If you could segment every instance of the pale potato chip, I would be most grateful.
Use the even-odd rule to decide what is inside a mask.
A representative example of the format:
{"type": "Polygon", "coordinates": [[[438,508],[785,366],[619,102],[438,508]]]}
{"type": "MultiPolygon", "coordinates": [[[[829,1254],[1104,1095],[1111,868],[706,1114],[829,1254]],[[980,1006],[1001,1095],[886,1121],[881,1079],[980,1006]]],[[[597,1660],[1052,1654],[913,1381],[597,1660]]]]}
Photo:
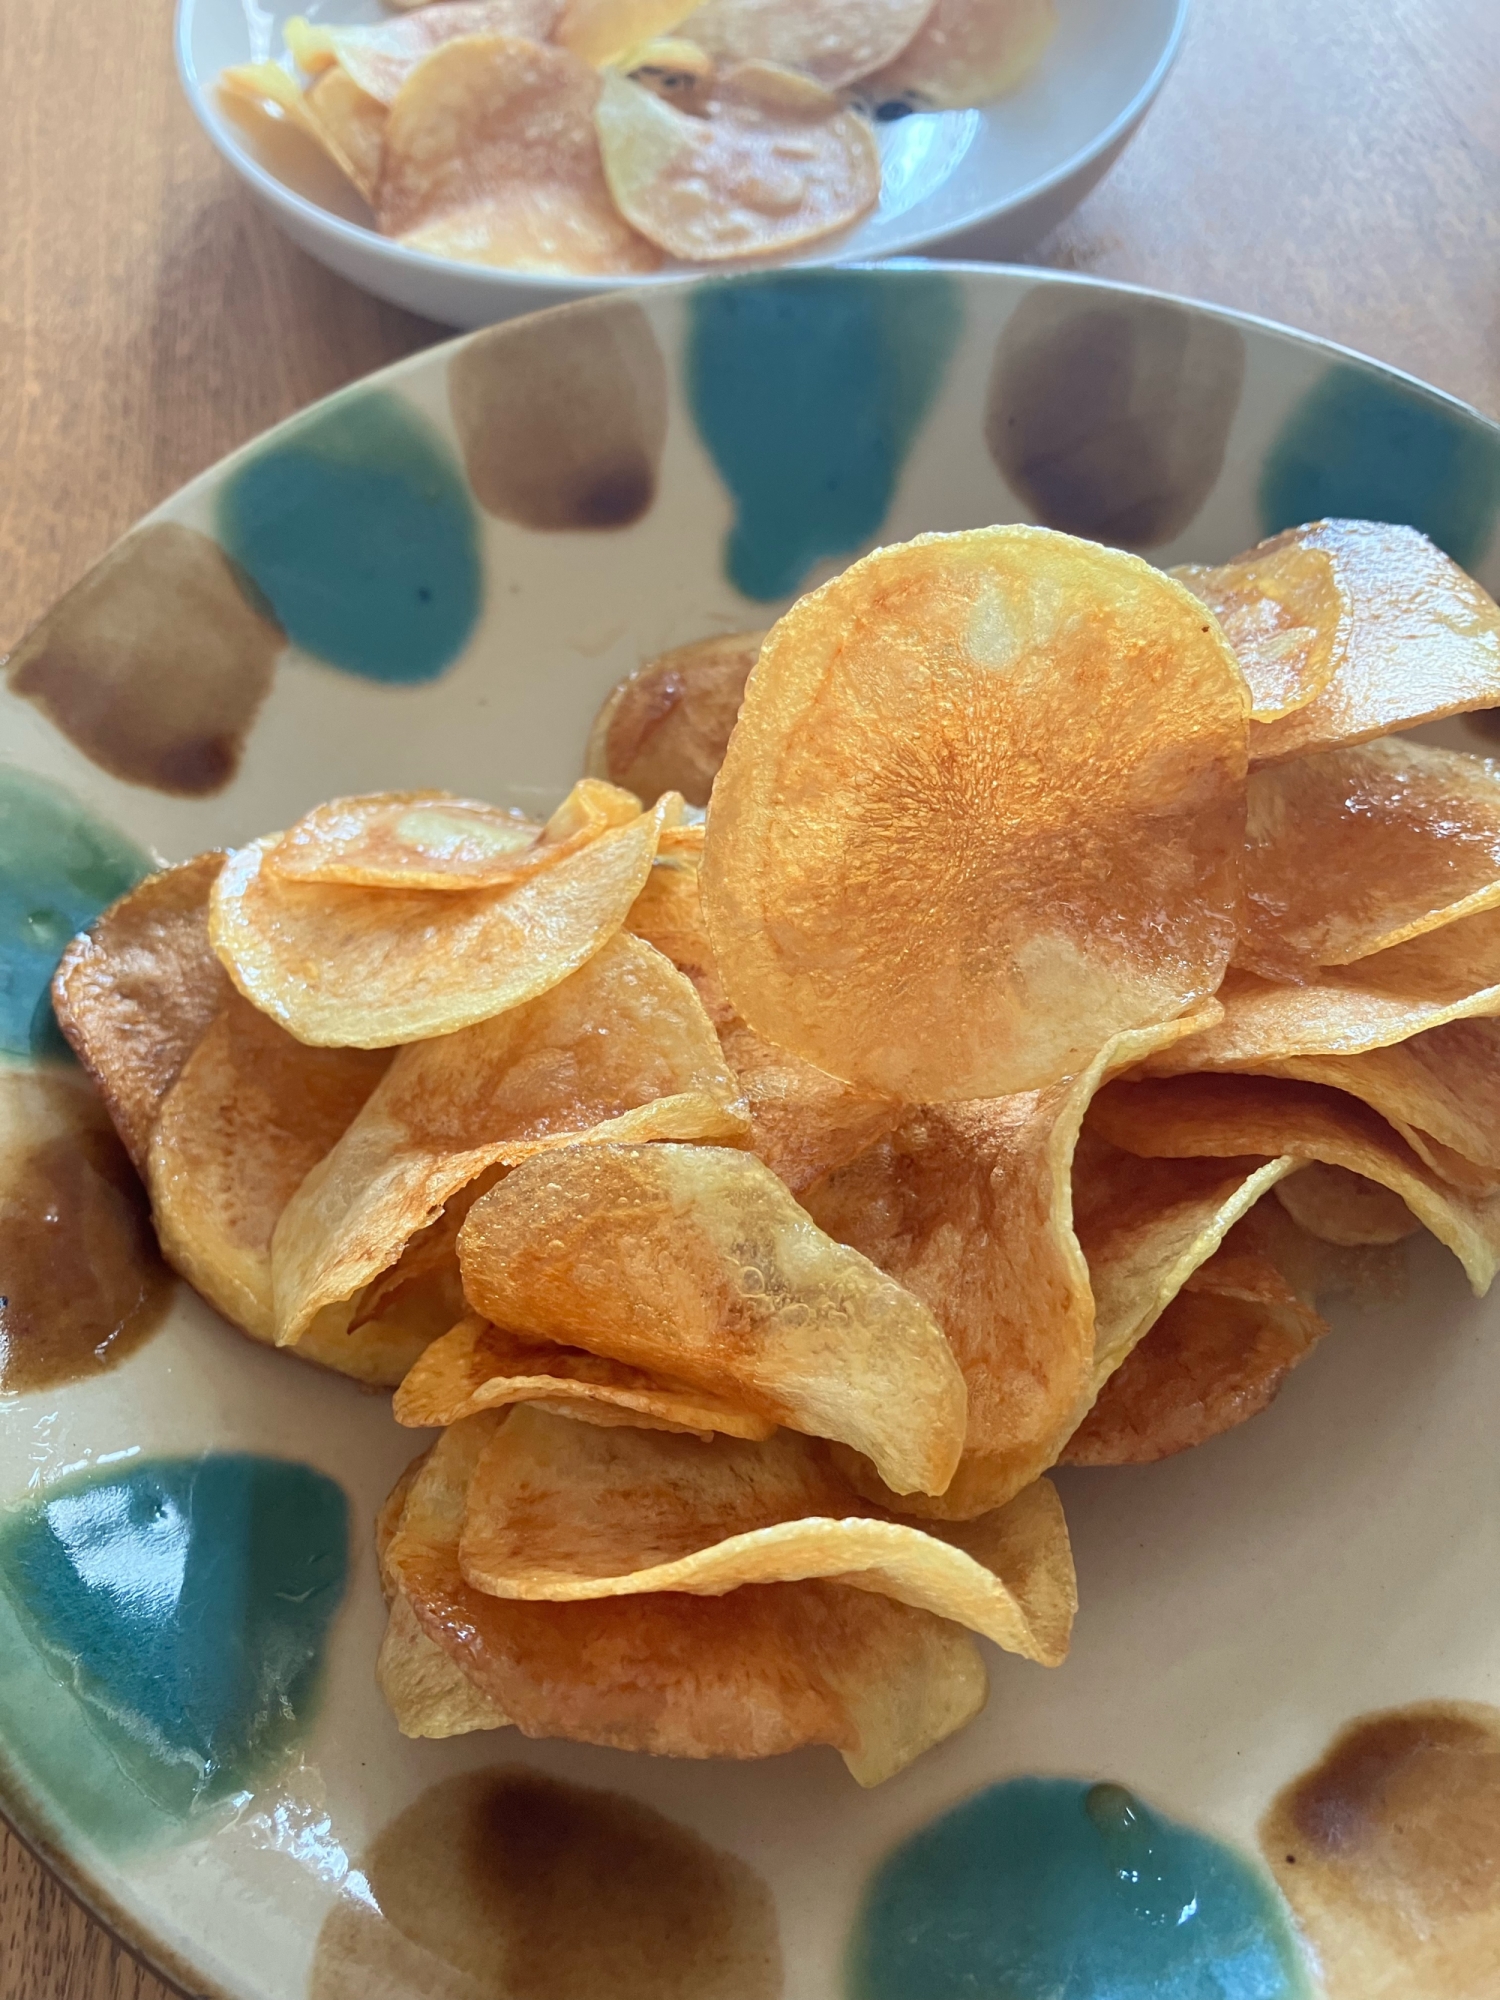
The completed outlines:
{"type": "Polygon", "coordinates": [[[1061,1505],[1048,1482],[1038,1482],[996,1515],[943,1530],[876,1516],[838,1476],[822,1447],[786,1430],[759,1444],[721,1437],[710,1443],[637,1429],[601,1430],[522,1408],[497,1431],[475,1469],[459,1548],[465,1580],[489,1595],[560,1602],[671,1590],[715,1597],[744,1585],[834,1578],[964,1625],[1007,1650],[1052,1666],[1065,1657],[1077,1598],[1061,1505]]]}
{"type": "Polygon", "coordinates": [[[365,193],[361,163],[345,146],[339,135],[337,118],[326,120],[317,114],[291,74],[275,62],[263,61],[227,68],[219,73],[215,84],[220,94],[265,116],[282,119],[309,137],[355,187],[365,193]]]}
{"type": "Polygon", "coordinates": [[[474,1207],[459,1241],[465,1291],[475,1311],[513,1331],[572,1345],[711,1391],[733,1405],[793,1429],[839,1440],[867,1454],[895,1493],[943,1492],[962,1451],[966,1399],[962,1374],[928,1309],[860,1255],[823,1234],[770,1170],[751,1155],[706,1146],[598,1144],[571,1148],[524,1164],[474,1207]]]}
{"type": "Polygon", "coordinates": [[[1341,654],[1346,607],[1331,557],[1326,551],[1283,537],[1224,566],[1182,565],[1169,571],[1212,609],[1233,648],[1252,695],[1252,721],[1266,723],[1308,705],[1331,681],[1341,654]]]}
{"type": "Polygon", "coordinates": [[[620,1422],[691,1433],[706,1441],[716,1433],[758,1440],[770,1436],[775,1426],[699,1389],[577,1349],[528,1341],[469,1314],[424,1353],[403,1382],[392,1407],[397,1422],[414,1427],[448,1426],[482,1410],[529,1402],[556,1414],[599,1423],[620,1422]]]}
{"type": "Polygon", "coordinates": [[[364,199],[373,204],[381,170],[387,113],[384,105],[366,92],[341,69],[332,69],[317,77],[306,91],[305,108],[322,131],[332,156],[345,164],[345,170],[364,199]]]}
{"type": "Polygon", "coordinates": [[[1477,1295],[1485,1294],[1500,1264],[1500,1196],[1477,1197],[1446,1183],[1369,1107],[1346,1094],[1315,1085],[1264,1076],[1199,1074],[1168,1079],[1112,1083],[1094,1099],[1089,1115],[1091,1126],[1113,1144],[1144,1157],[1288,1156],[1342,1166],[1395,1191],[1426,1227],[1459,1258],[1477,1295]]]}
{"type": "Polygon", "coordinates": [[[957,109],[984,104],[1015,88],[1040,59],[1052,37],[1056,20],[1054,0],[936,0],[919,32],[890,65],[866,82],[865,92],[879,98],[910,98],[931,109],[957,109]]]}
{"type": "Polygon", "coordinates": [[[584,61],[567,50],[506,36],[480,35],[449,41],[422,59],[405,79],[390,106],[376,212],[381,231],[430,254],[517,270],[596,275],[647,272],[660,266],[660,252],[621,217],[606,185],[593,119],[600,81],[584,61]]]}
{"type": "Polygon", "coordinates": [[[707,0],[683,22],[683,34],[722,65],[759,58],[802,71],[831,90],[838,90],[891,63],[910,44],[933,7],[933,0],[841,0],[834,6],[807,5],[805,0],[707,0]]]}
{"type": "Polygon", "coordinates": [[[577,970],[616,933],[648,876],[662,824],[675,813],[671,795],[650,812],[604,832],[580,849],[518,884],[468,891],[399,890],[289,880],[267,865],[268,840],[235,851],[214,884],[209,933],[216,953],[244,995],[301,1040],[323,1046],[388,1046],[453,1033],[535,999],[577,970]]]}
{"type": "Polygon", "coordinates": [[[1500,766],[1493,761],[1389,737],[1361,746],[1308,756],[1256,772],[1249,780],[1244,912],[1235,963],[1265,977],[1299,979],[1318,966],[1346,964],[1500,903],[1500,766]]]}
{"type": "Polygon", "coordinates": [[[739,711],[745,683],[757,657],[764,632],[719,635],[673,649],[649,661],[619,683],[606,700],[591,730],[586,756],[588,771],[649,799],[674,789],[693,805],[706,805],[739,711]]]}
{"type": "Polygon", "coordinates": [[[434,49],[460,36],[505,35],[541,42],[548,38],[560,12],[560,0],[438,0],[404,17],[360,26],[337,26],[294,16],[286,22],[282,34],[295,63],[306,72],[322,72],[337,65],[364,94],[388,107],[416,63],[434,49]]]}
{"type": "Polygon", "coordinates": [[[473,1469],[494,1431],[494,1416],[479,1416],[446,1431],[412,1483],[386,1557],[388,1576],[425,1631],[489,1699],[528,1736],[560,1737],[660,1755],[749,1758],[775,1755],[812,1742],[836,1746],[859,1783],[878,1784],[972,1718],[986,1699],[986,1675],[973,1639],[958,1626],[873,1593],[819,1581],[739,1588],[718,1599],[673,1593],[569,1604],[524,1603],[490,1597],[467,1586],[459,1570],[458,1546],[473,1469]]]}
{"type": "Polygon", "coordinates": [[[390,1604],[388,1621],[376,1662],[376,1680],[402,1735],[412,1739],[442,1739],[479,1730],[511,1726],[501,1707],[467,1677],[460,1666],[426,1633],[406,1596],[398,1592],[390,1604]]]}
{"type": "Polygon", "coordinates": [[[146,878],[106,910],[67,946],[52,982],[52,1004],[63,1033],[93,1081],[137,1170],[143,1174],[160,1105],[231,990],[208,940],[208,908],[211,889],[226,857],[222,852],[210,852],[146,878]]]}
{"type": "Polygon", "coordinates": [[[595,69],[619,62],[637,48],[669,34],[691,13],[695,0],[565,0],[554,38],[595,69]]]}
{"type": "Polygon", "coordinates": [[[1232,948],[1243,836],[1246,689],[1226,643],[1191,594],[1137,558],[1036,527],[1013,526],[939,536],[875,552],[796,604],[766,638],[710,805],[702,881],[709,936],[730,1001],[758,1033],[851,1083],[921,1103],[1008,1095],[1083,1069],[1114,1033],[1178,1016],[1217,990],[1232,948]]]}
{"type": "Polygon", "coordinates": [[[1244,577],[1247,564],[1268,573],[1280,551],[1292,548],[1325,554],[1342,603],[1331,677],[1315,698],[1274,720],[1251,724],[1251,760],[1266,763],[1359,743],[1439,717],[1500,702],[1500,611],[1486,591],[1414,528],[1377,522],[1332,519],[1289,530],[1254,549],[1229,568],[1244,577]]]}
{"type": "Polygon", "coordinates": [[[297,1190],[276,1233],[273,1256],[278,1341],[296,1344],[319,1311],[353,1293],[396,1262],[405,1245],[483,1172],[580,1139],[723,1140],[742,1136],[748,1124],[737,1087],[691,984],[648,945],[621,932],[577,973],[535,1000],[453,1035],[402,1048],[363,1111],[297,1190]]]}
{"type": "Polygon", "coordinates": [[[1341,1166],[1312,1161],[1276,1189],[1278,1202],[1300,1227],[1315,1238],[1343,1247],[1390,1244],[1403,1240],[1422,1226],[1395,1191],[1341,1166]]]}
{"type": "Polygon", "coordinates": [[[688,113],[623,74],[605,72],[594,116],[605,175],[619,212],[647,239],[675,257],[697,263],[782,254],[847,228],[878,203],[882,178],[879,154],[867,121],[811,80],[760,62],[746,62],[716,78],[702,113],[688,113]]]}

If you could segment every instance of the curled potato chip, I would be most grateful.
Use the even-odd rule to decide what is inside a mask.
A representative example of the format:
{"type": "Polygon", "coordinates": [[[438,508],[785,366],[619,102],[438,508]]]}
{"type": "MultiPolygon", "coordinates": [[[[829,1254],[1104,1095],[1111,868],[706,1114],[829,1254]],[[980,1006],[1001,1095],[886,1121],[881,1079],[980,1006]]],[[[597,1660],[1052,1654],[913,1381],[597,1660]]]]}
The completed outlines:
{"type": "Polygon", "coordinates": [[[746,1115],[710,1024],[689,982],[650,947],[622,932],[571,978],[530,1002],[471,1028],[403,1048],[362,1112],[299,1188],[277,1230],[273,1254],[278,1341],[296,1344],[321,1308],[346,1298],[394,1263],[405,1245],[480,1173],[580,1139],[725,1139],[743,1135],[746,1115]]]}
{"type": "Polygon", "coordinates": [[[268,841],[235,851],[214,883],[209,932],[216,952],[242,993],[301,1040],[321,1046],[387,1046],[450,1034],[536,998],[578,969],[615,934],[649,875],[660,829],[675,809],[670,795],[650,813],[609,829],[572,854],[518,884],[464,892],[385,889],[285,879],[267,864],[268,841]]]}
{"type": "Polygon", "coordinates": [[[333,69],[316,78],[307,91],[304,105],[323,133],[334,158],[346,163],[346,171],[365,201],[373,203],[381,169],[387,113],[383,104],[366,92],[342,69],[333,69]]]}
{"type": "Polygon", "coordinates": [[[1224,566],[1183,565],[1169,571],[1213,610],[1235,653],[1252,694],[1252,722],[1268,722],[1306,706],[1330,683],[1338,663],[1345,603],[1330,555],[1324,550],[1283,537],[1224,566]]]}
{"type": "Polygon", "coordinates": [[[965,1389],[948,1344],[926,1308],[863,1257],[822,1233],[770,1170],[751,1155],[708,1146],[603,1144],[571,1148],[522,1165],[475,1207],[459,1239],[465,1291],[473,1308],[498,1325],[587,1350],[711,1391],[733,1405],[793,1429],[840,1440],[867,1454],[895,1493],[941,1493],[953,1476],[964,1436],[965,1389]]]}
{"type": "Polygon", "coordinates": [[[1500,702],[1500,612],[1487,592],[1414,528],[1370,521],[1329,520],[1285,531],[1207,579],[1200,574],[1192,586],[1213,601],[1212,590],[1239,590],[1246,616],[1253,616],[1257,587],[1250,572],[1273,576],[1284,550],[1312,551],[1326,556],[1342,606],[1333,645],[1333,673],[1314,698],[1276,719],[1251,724],[1251,760],[1263,764],[1362,742],[1439,717],[1500,702]]]}
{"type": "Polygon", "coordinates": [[[706,0],[684,21],[683,34],[723,65],[758,58],[805,72],[831,91],[841,88],[892,62],[912,40],[933,8],[933,0],[841,0],[837,6],[807,6],[804,0],[706,0]]]}
{"type": "Polygon", "coordinates": [[[585,766],[593,774],[650,799],[674,789],[693,805],[706,805],[739,711],[746,680],[758,654],[764,632],[725,634],[677,647],[648,662],[620,682],[606,700],[591,730],[585,766]]]}
{"type": "Polygon", "coordinates": [[[1340,1166],[1312,1161],[1276,1189],[1279,1203],[1298,1225],[1312,1236],[1339,1246],[1383,1245],[1398,1242],[1414,1233],[1422,1225],[1400,1197],[1389,1188],[1340,1166]]]}
{"type": "Polygon", "coordinates": [[[606,178],[618,210],[642,235],[673,256],[698,263],[783,253],[848,227],[877,204],[881,183],[880,158],[867,122],[810,79],[762,62],[746,62],[716,79],[701,115],[685,112],[627,76],[606,71],[594,115],[606,178]]]}
{"type": "Polygon", "coordinates": [[[1198,1074],[1165,1080],[1123,1081],[1111,1084],[1095,1098],[1089,1114],[1092,1127],[1117,1146],[1146,1158],[1258,1155],[1320,1161],[1344,1167],[1395,1191],[1426,1227],[1459,1258],[1476,1294],[1483,1296],[1500,1265],[1500,1196],[1477,1197],[1445,1183],[1367,1104],[1322,1086],[1263,1076],[1198,1074]]]}
{"type": "Polygon", "coordinates": [[[959,1626],[873,1593],[819,1581],[739,1588],[715,1599],[674,1592],[564,1605],[501,1600],[471,1589],[460,1573],[458,1547],[473,1470],[494,1432],[494,1416],[475,1417],[446,1431],[412,1482],[387,1552],[386,1574],[423,1629],[493,1704],[528,1735],[560,1737],[660,1755],[747,1758],[775,1755],[811,1742],[832,1744],[861,1784],[878,1784],[973,1717],[986,1699],[986,1674],[973,1640],[959,1626]]]}
{"type": "Polygon", "coordinates": [[[52,982],[52,999],[59,1026],[101,1095],[136,1169],[144,1174],[151,1134],[163,1100],[231,989],[208,941],[208,910],[211,888],[226,856],[211,851],[146,878],[106,910],[66,948],[52,982]]]}
{"type": "Polygon", "coordinates": [[[605,180],[592,117],[600,85],[592,70],[570,51],[504,35],[473,35],[446,42],[413,67],[390,104],[381,177],[374,206],[381,231],[421,251],[510,269],[590,275],[642,272],[658,268],[661,253],[621,217],[605,180]]]}
{"type": "Polygon", "coordinates": [[[373,189],[368,176],[368,127],[355,116],[353,103],[345,92],[331,92],[321,101],[329,116],[323,116],[289,73],[274,62],[264,61],[225,69],[218,74],[217,87],[221,95],[264,116],[283,119],[311,139],[357,189],[368,199],[373,189]]]}
{"type": "Polygon", "coordinates": [[[415,1427],[450,1425],[483,1410],[530,1402],[559,1415],[599,1423],[620,1422],[691,1433],[706,1441],[716,1432],[747,1439],[768,1438],[775,1426],[708,1393],[582,1350],[526,1341],[469,1314],[423,1354],[401,1386],[392,1408],[398,1422],[415,1427]]]}
{"type": "Polygon", "coordinates": [[[459,1550],[465,1580],[491,1595],[562,1602],[670,1590],[714,1597],[743,1585],[834,1578],[965,1625],[1009,1651],[1052,1665],[1065,1657],[1077,1598],[1061,1503],[1044,1480],[994,1515],[940,1531],[876,1516],[837,1475],[821,1446],[787,1431],[757,1443],[719,1437],[710,1444],[637,1429],[600,1430],[522,1409],[497,1431],[475,1469],[459,1550]]]}
{"type": "Polygon", "coordinates": [[[306,72],[322,72],[338,66],[361,91],[387,107],[415,65],[430,51],[460,36],[507,35],[542,42],[548,38],[560,10],[560,0],[439,0],[403,17],[364,26],[337,26],[294,16],[284,24],[284,38],[295,63],[306,72]]]}
{"type": "Polygon", "coordinates": [[[845,1080],[919,1103],[1008,1095],[1083,1069],[1114,1033],[1177,1016],[1218,988],[1232,946],[1243,830],[1246,691],[1226,644],[1189,593],[1136,558],[1032,526],[926,537],[870,555],[795,605],[766,638],[709,810],[702,880],[709,935],[729,999],[757,1032],[845,1080]]]}
{"type": "Polygon", "coordinates": [[[911,97],[930,109],[958,109],[983,104],[1012,90],[1039,61],[1054,32],[1056,16],[1053,0],[935,0],[918,32],[899,56],[865,85],[869,94],[884,98],[911,97]]]}
{"type": "Polygon", "coordinates": [[[1313,967],[1356,961],[1426,931],[1500,904],[1500,764],[1393,737],[1351,748],[1304,757],[1254,773],[1249,781],[1244,916],[1235,962],[1263,976],[1299,978],[1313,967]]]}
{"type": "Polygon", "coordinates": [[[554,38],[595,69],[616,63],[636,49],[672,32],[689,15],[696,0],[565,0],[554,38]]]}

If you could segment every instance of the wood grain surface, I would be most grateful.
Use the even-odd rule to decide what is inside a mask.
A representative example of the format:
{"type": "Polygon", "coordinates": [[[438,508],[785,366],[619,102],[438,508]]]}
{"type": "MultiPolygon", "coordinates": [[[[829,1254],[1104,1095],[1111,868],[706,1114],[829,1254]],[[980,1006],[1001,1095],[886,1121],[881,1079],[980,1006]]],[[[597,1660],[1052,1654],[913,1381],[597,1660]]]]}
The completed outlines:
{"type": "MultiPolygon", "coordinates": [[[[276,420],[354,377],[440,337],[441,330],[365,296],[285,243],[202,139],[180,95],[171,60],[171,0],[0,0],[0,652],[7,648],[128,524],[185,479],[276,420]]],[[[1100,189],[1035,254],[1035,261],[1128,280],[1239,307],[1334,338],[1416,373],[1500,418],[1500,3],[1484,0],[1198,0],[1180,63],[1144,127],[1100,189]]],[[[164,2000],[168,1990],[111,1942],[7,1833],[0,1832],[0,2000],[164,2000]]]]}

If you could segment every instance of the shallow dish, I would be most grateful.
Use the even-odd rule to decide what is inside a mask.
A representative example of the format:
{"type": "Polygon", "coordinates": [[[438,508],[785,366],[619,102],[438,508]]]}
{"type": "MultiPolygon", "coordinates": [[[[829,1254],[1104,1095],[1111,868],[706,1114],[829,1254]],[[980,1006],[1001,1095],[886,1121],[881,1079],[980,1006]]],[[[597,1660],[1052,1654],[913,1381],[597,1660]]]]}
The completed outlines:
{"type": "MultiPolygon", "coordinates": [[[[892,1849],[985,1785],[1065,1779],[994,1794],[1035,1844],[1087,1795],[1110,1864],[1165,1886],[1114,1940],[1113,1984],[1056,1987],[1081,2000],[1155,1993],[1162,1929],[1234,1901],[1217,1983],[1169,1990],[1279,2000],[1314,1989],[1254,1952],[1287,1932],[1254,1842],[1270,1801],[1357,1715],[1413,1703],[1500,1703],[1492,1414],[1500,1389],[1500,1316],[1423,1240],[1405,1298],[1350,1311],[1265,1416],[1158,1467],[1061,1474],[1084,1601],[1072,1657],[1054,1674],[992,1652],[990,1705],[973,1726],[871,1794],[826,1750],[749,1765],[676,1763],[496,1734],[423,1744],[401,1739],[372,1681],[383,1616],[369,1523],[415,1444],[376,1395],[252,1345],[179,1286],[157,1331],[107,1368],[77,1351],[32,1388],[9,1322],[0,1427],[0,1749],[5,1811],[99,1913],[190,1991],[250,2000],[478,2000],[489,1993],[601,2000],[883,2000],[879,1955],[914,1908],[954,1927],[956,1978],[970,1976],[963,1916],[941,1904],[945,1846],[1003,1857],[1009,1834],[992,1820],[880,1871],[892,1849]],[[622,1949],[598,1935],[596,1889],[644,1853],[622,1949]],[[259,1668],[294,1654],[287,1711],[266,1717],[259,1668]]],[[[9,971],[22,978],[146,861],[242,841],[339,792],[437,785],[522,806],[550,806],[577,774],[596,705],[622,673],[671,644],[756,624],[863,548],[928,530],[1028,519],[1131,545],[1159,563],[1221,559],[1281,525],[1331,513],[1410,521],[1500,586],[1500,431],[1460,405],[1360,358],[1262,323],[1124,288],[1025,271],[907,269],[787,274],[592,302],[426,352],[313,408],[205,473],[148,517],[50,616],[62,673],[0,697],[0,901],[9,971]],[[268,655],[213,545],[223,537],[269,595],[289,639],[268,655]]],[[[1494,1837],[1497,1709],[1447,1707],[1407,1729],[1460,1735],[1471,1791],[1421,1799],[1439,1857],[1449,1806],[1494,1837]]],[[[1443,1985],[1400,1984],[1403,1993],[1487,1994],[1462,1952],[1494,1948],[1493,1877],[1445,1904],[1439,1876],[1429,1924],[1454,1945],[1443,1985]]],[[[56,1062],[46,1017],[9,1013],[8,1102],[56,1062]]],[[[17,1260],[20,1153],[13,1123],[0,1128],[5,1256],[17,1260]]],[[[56,1272],[88,1270],[62,1201],[47,1253],[56,1272]]],[[[1330,1993],[1366,1992],[1330,1961],[1330,1993]]]]}
{"type": "MultiPolygon", "coordinates": [[[[1167,78],[1186,24],[1188,0],[1058,0],[1059,28],[1040,65],[1017,92],[984,110],[913,116],[876,128],[885,168],[880,208],[867,221],[799,263],[842,263],[916,254],[941,245],[945,255],[1006,259],[1019,256],[1073,209],[1117,157],[1167,78]]],[[[175,45],[182,84],[202,125],[223,156],[294,240],[336,271],[378,295],[445,324],[471,328],[604,290],[649,291],[681,280],[681,266],[652,276],[579,279],[487,269],[405,248],[375,232],[367,209],[330,168],[320,174],[296,146],[281,160],[255,153],[243,130],[224,114],[213,81],[228,66],[280,55],[284,20],[302,11],[315,21],[343,23],[387,18],[379,0],[318,0],[303,9],[289,0],[262,7],[245,0],[179,0],[175,45]]]]}

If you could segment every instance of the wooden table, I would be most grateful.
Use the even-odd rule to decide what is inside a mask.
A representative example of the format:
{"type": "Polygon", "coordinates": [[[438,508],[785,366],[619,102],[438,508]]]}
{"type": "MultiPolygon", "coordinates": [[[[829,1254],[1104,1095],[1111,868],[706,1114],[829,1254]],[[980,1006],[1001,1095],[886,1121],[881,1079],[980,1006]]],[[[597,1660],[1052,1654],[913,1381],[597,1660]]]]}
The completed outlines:
{"type": "MultiPolygon", "coordinates": [[[[338,385],[441,336],[441,330],[366,297],[286,244],[219,163],[181,100],[170,56],[171,0],[0,0],[0,652],[140,513],[233,446],[338,385]]],[[[1102,186],[1036,253],[1036,261],[1143,283],[1264,314],[1347,343],[1422,376],[1500,418],[1500,5],[1491,0],[1199,0],[1180,64],[1143,130],[1102,186]]],[[[165,2000],[166,1989],[127,1956],[0,1830],[0,2000],[165,2000]]]]}

